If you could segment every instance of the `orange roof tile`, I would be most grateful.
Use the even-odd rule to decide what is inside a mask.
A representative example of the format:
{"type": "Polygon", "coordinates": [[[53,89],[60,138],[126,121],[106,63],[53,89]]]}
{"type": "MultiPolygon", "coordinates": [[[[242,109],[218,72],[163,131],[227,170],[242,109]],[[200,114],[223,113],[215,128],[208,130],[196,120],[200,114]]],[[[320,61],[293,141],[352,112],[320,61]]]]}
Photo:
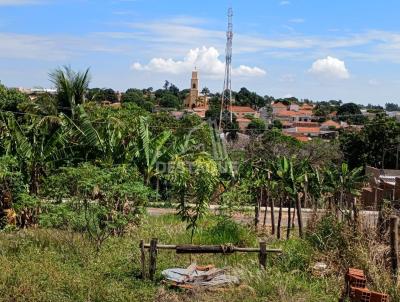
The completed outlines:
{"type": "Polygon", "coordinates": [[[293,123],[293,126],[296,127],[318,127],[319,125],[319,123],[315,122],[297,122],[293,123]]]}
{"type": "Polygon", "coordinates": [[[243,122],[251,122],[251,120],[246,118],[237,118],[236,120],[238,123],[243,122]]]}
{"type": "Polygon", "coordinates": [[[321,124],[321,126],[330,127],[335,127],[337,129],[341,127],[342,126],[338,123],[332,120],[329,120],[321,124]]]}
{"type": "Polygon", "coordinates": [[[314,107],[315,106],[305,103],[301,106],[302,111],[303,110],[312,110],[314,107]]]}
{"type": "Polygon", "coordinates": [[[272,107],[283,107],[287,108],[288,106],[280,102],[276,102],[272,104],[272,107]]]}
{"type": "Polygon", "coordinates": [[[255,113],[256,111],[250,107],[246,106],[231,106],[230,109],[231,112],[238,113],[255,113]]]}
{"type": "Polygon", "coordinates": [[[320,128],[318,127],[296,127],[296,132],[299,133],[320,133],[320,128]]]}
{"type": "Polygon", "coordinates": [[[283,117],[288,116],[298,116],[299,114],[299,113],[295,111],[283,110],[278,112],[274,115],[283,117]]]}
{"type": "Polygon", "coordinates": [[[301,109],[303,110],[299,110],[298,112],[301,116],[302,115],[312,116],[313,114],[312,110],[301,109]]]}
{"type": "Polygon", "coordinates": [[[310,138],[299,133],[295,133],[283,132],[284,135],[292,137],[298,140],[298,141],[307,142],[311,139],[310,138]]]}

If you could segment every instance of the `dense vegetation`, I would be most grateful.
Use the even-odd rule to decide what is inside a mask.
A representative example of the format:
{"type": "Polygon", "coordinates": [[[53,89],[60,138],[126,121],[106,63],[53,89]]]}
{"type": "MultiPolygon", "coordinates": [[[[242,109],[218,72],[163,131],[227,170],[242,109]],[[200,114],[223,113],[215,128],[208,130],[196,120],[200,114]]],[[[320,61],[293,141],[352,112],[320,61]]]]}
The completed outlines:
{"type": "MultiPolygon", "coordinates": [[[[395,165],[394,157],[384,152],[397,146],[400,126],[395,120],[379,115],[359,132],[341,133],[340,141],[328,142],[317,140],[304,144],[282,134],[278,126],[268,129],[260,119],[252,119],[247,131],[251,140],[246,149],[234,150],[228,148],[215,127],[195,115],[185,113],[180,120],[169,114],[170,108],[180,108],[187,91],[181,91],[174,85],[166,82],[163,89],[130,89],[121,97],[122,107],[109,106],[117,100],[114,92],[107,89],[89,89],[90,71],[78,72],[65,68],[56,70],[49,75],[57,90],[57,95],[41,95],[33,101],[20,92],[0,86],[0,230],[0,263],[6,273],[0,277],[0,292],[7,300],[27,300],[28,294],[34,300],[116,300],[139,299],[150,301],[160,294],[159,301],[167,301],[152,284],[135,280],[138,263],[136,254],[132,258],[131,251],[139,239],[156,236],[165,241],[171,241],[223,244],[254,245],[260,236],[268,239],[271,245],[281,246],[286,250],[283,258],[273,262],[266,273],[255,271],[252,264],[244,266],[239,274],[253,286],[250,290],[254,301],[270,298],[279,301],[288,301],[288,297],[317,301],[331,301],[338,296],[338,277],[348,263],[383,268],[385,264],[372,262],[368,253],[365,264],[354,254],[342,260],[338,254],[356,252],[341,242],[359,239],[361,224],[357,199],[363,183],[362,170],[366,163],[395,165]],[[146,218],[145,207],[158,200],[177,207],[180,223],[173,218],[161,218],[153,222],[146,218]],[[322,260],[321,252],[334,253],[335,269],[322,281],[313,276],[310,266],[316,259],[322,260]],[[239,207],[249,205],[254,208],[254,231],[236,224],[230,218],[239,207]],[[256,232],[261,224],[266,225],[266,216],[262,217],[261,205],[278,208],[278,216],[271,215],[271,229],[260,234],[256,232]],[[302,217],[303,207],[312,208],[317,218],[313,229],[305,227],[302,217]],[[221,219],[208,216],[210,203],[219,205],[221,219]],[[22,272],[29,266],[34,278],[25,280],[22,272]],[[320,221],[317,217],[318,209],[324,209],[328,216],[320,221]],[[281,278],[288,281],[284,292],[279,287],[281,278]],[[283,221],[283,208],[287,208],[287,221],[283,221]],[[36,226],[38,230],[21,230],[36,226]],[[46,286],[55,289],[42,292],[46,286]],[[332,243],[332,234],[339,238],[332,243]],[[278,241],[285,236],[288,242],[278,241]],[[73,281],[77,273],[79,282],[73,281]],[[46,272],[41,274],[41,264],[46,272]],[[11,260],[16,267],[10,267],[11,260]]],[[[260,108],[273,99],[260,97],[244,88],[237,93],[238,104],[260,108]]],[[[332,102],[320,105],[321,116],[332,112],[327,107],[336,106],[343,117],[358,116],[357,108],[332,102]]],[[[229,139],[237,138],[238,125],[224,113],[222,126],[229,139]]],[[[212,100],[206,116],[219,122],[217,94],[212,100]]],[[[166,255],[160,267],[182,264],[184,260],[170,259],[166,255]]],[[[241,256],[227,262],[238,266],[249,259],[241,256]]],[[[233,302],[237,300],[235,291],[226,293],[233,302]]],[[[378,287],[385,283],[370,277],[378,287]]],[[[359,241],[359,248],[364,251],[366,243],[359,241]]],[[[215,257],[211,260],[223,265],[222,260],[215,257]]]]}

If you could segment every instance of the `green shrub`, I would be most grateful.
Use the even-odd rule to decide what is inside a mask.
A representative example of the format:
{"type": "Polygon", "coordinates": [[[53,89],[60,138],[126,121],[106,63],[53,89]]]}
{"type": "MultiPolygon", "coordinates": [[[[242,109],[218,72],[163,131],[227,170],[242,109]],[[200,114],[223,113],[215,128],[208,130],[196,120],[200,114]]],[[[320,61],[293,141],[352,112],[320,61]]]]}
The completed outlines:
{"type": "Polygon", "coordinates": [[[291,272],[296,271],[302,273],[308,272],[310,266],[313,254],[313,250],[312,247],[308,241],[296,238],[294,238],[289,240],[282,242],[280,247],[283,251],[282,255],[279,256],[277,260],[274,261],[282,272],[291,272]]]}
{"type": "Polygon", "coordinates": [[[83,232],[85,229],[85,219],[83,211],[78,211],[78,209],[74,206],[72,202],[67,202],[60,204],[52,204],[48,205],[44,208],[44,212],[40,215],[39,222],[40,226],[46,228],[69,229],[78,232],[83,232]]]}
{"type": "Polygon", "coordinates": [[[333,215],[327,215],[317,222],[317,223],[313,229],[307,232],[307,239],[313,246],[322,251],[326,251],[335,250],[339,248],[343,248],[345,243],[344,228],[343,222],[339,222],[333,215]]]}
{"type": "Polygon", "coordinates": [[[236,246],[244,246],[248,245],[250,246],[255,244],[256,235],[254,234],[246,227],[237,223],[231,219],[224,217],[218,219],[216,224],[209,227],[199,232],[197,240],[204,244],[226,244],[230,243],[236,246]]]}

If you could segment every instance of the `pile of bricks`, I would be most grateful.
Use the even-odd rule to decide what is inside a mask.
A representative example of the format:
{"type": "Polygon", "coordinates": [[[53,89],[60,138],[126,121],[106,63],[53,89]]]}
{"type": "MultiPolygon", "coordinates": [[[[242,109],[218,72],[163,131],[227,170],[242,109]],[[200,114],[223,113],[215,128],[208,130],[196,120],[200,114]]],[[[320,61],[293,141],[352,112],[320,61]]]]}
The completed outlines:
{"type": "Polygon", "coordinates": [[[370,291],[366,286],[366,278],[363,270],[353,268],[349,268],[345,276],[345,284],[346,288],[345,292],[345,296],[350,298],[350,301],[355,302],[388,302],[389,300],[388,295],[386,294],[370,291]]]}

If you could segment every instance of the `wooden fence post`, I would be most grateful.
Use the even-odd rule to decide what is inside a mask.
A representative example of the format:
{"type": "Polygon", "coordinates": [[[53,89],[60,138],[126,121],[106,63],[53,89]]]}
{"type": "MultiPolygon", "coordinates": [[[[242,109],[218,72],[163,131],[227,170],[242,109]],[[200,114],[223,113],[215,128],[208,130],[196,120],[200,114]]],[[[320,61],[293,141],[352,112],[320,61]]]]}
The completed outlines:
{"type": "Polygon", "coordinates": [[[259,244],[260,249],[259,256],[259,260],[260,268],[265,269],[266,269],[267,252],[266,251],[266,243],[265,241],[261,241],[259,244]]]}
{"type": "Polygon", "coordinates": [[[390,218],[390,235],[391,255],[391,263],[393,280],[397,285],[398,269],[398,236],[399,218],[394,216],[390,218]]]}
{"type": "Polygon", "coordinates": [[[141,259],[142,278],[142,279],[146,279],[146,270],[145,259],[145,255],[144,240],[141,240],[140,243],[141,259]]]}
{"type": "Polygon", "coordinates": [[[156,271],[157,251],[157,244],[158,240],[157,238],[153,238],[150,242],[149,257],[149,274],[150,280],[154,280],[154,276],[156,271]]]}

